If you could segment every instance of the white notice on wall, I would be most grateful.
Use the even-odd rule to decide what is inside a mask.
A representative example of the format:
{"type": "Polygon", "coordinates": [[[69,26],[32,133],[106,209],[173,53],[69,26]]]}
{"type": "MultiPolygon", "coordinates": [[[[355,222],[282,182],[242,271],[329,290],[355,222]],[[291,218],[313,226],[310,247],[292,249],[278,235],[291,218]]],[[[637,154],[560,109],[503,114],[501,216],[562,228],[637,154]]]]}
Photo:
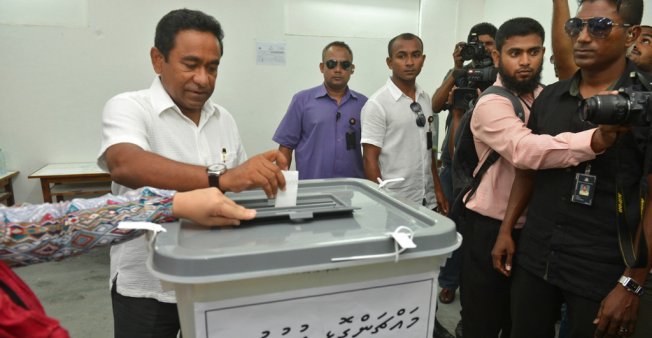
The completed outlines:
{"type": "Polygon", "coordinates": [[[267,338],[302,337],[375,337],[431,337],[434,323],[435,301],[437,287],[436,273],[432,272],[358,283],[291,291],[258,296],[203,303],[194,303],[196,337],[244,337],[267,338]]]}
{"type": "Polygon", "coordinates": [[[261,65],[286,65],[286,42],[266,42],[256,41],[256,64],[261,65]]]}

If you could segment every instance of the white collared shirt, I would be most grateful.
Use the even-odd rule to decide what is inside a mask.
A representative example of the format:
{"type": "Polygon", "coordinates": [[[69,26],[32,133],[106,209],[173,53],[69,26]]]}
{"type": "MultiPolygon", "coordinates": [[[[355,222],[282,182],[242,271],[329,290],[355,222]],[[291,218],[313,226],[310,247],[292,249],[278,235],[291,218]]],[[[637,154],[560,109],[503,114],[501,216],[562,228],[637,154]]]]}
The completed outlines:
{"type": "MultiPolygon", "coordinates": [[[[224,150],[227,168],[232,168],[246,162],[246,156],[235,121],[226,109],[208,100],[203,106],[198,126],[183,114],[164,89],[157,76],[149,89],[119,94],[108,101],[104,108],[102,119],[102,140],[98,163],[101,168],[108,170],[104,156],[105,151],[112,145],[120,143],[131,143],[149,151],[173,160],[190,164],[207,166],[216,163],[222,163],[224,150]]],[[[145,236],[111,247],[111,281],[118,275],[117,292],[125,296],[151,298],[170,303],[176,302],[174,291],[163,291],[159,281],[147,269],[145,263],[148,255],[145,236]]],[[[111,187],[114,194],[122,194],[130,189],[114,182],[111,187]]]]}
{"type": "MultiPolygon", "coordinates": [[[[414,100],[406,96],[389,78],[385,85],[373,94],[362,109],[361,116],[362,132],[361,143],[370,144],[381,148],[379,163],[382,179],[405,177],[404,181],[391,183],[386,186],[387,189],[400,195],[411,201],[420,205],[425,198],[427,207],[433,209],[436,205],[433,177],[431,170],[431,150],[427,150],[427,141],[428,121],[423,128],[416,125],[417,114],[411,110],[410,105],[414,100]]],[[[426,119],[432,115],[430,96],[417,85],[416,92],[417,101],[421,106],[426,119]]]]}

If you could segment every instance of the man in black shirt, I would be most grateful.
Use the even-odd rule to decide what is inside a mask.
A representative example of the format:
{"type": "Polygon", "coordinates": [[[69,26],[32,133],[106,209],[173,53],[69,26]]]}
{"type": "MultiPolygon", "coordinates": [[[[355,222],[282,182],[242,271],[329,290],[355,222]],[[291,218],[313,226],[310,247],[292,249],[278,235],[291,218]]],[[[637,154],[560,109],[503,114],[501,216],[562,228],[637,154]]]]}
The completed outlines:
{"type": "MultiPolygon", "coordinates": [[[[643,168],[644,152],[652,149],[648,145],[649,128],[632,127],[630,132],[621,133],[614,146],[592,160],[572,168],[531,171],[517,171],[507,212],[497,243],[501,243],[501,237],[508,236],[510,228],[530,201],[525,225],[520,237],[512,283],[512,337],[554,337],[554,325],[559,315],[559,309],[562,302],[568,303],[570,333],[572,337],[593,337],[628,336],[633,332],[639,303],[638,295],[619,283],[621,275],[643,284],[649,269],[626,269],[620,252],[617,231],[616,203],[617,183],[625,194],[626,205],[637,215],[640,180],[645,174],[649,179],[648,168],[643,168]]],[[[626,52],[639,35],[643,5],[641,0],[587,0],[581,2],[576,18],[569,19],[565,30],[572,39],[574,58],[580,69],[573,78],[548,86],[535,101],[528,125],[535,133],[556,135],[562,132],[576,132],[595,127],[592,123],[579,120],[578,105],[584,99],[606,91],[630,86],[633,80],[628,76],[632,72],[639,72],[636,66],[625,58],[626,52]]],[[[649,233],[652,229],[652,207],[647,208],[651,210],[643,223],[649,233]]],[[[627,219],[634,226],[639,223],[637,219],[627,219]]]]}

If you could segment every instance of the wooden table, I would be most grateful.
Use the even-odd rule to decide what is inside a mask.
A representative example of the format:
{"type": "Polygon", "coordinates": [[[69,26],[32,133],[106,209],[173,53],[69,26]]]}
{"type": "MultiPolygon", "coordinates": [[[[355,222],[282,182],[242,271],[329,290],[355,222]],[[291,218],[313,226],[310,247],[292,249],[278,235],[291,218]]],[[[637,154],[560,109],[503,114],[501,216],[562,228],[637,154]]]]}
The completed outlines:
{"type": "Polygon", "coordinates": [[[68,197],[88,195],[99,195],[111,192],[111,179],[110,175],[98,167],[96,163],[92,162],[86,163],[71,163],[49,164],[31,174],[28,178],[36,178],[40,179],[44,202],[53,202],[51,197],[55,196],[58,202],[62,201],[64,197],[68,197]]]}
{"type": "Polygon", "coordinates": [[[13,190],[12,179],[20,173],[17,171],[9,171],[4,174],[0,174],[0,203],[4,203],[8,206],[11,206],[15,204],[15,198],[13,190]]]}

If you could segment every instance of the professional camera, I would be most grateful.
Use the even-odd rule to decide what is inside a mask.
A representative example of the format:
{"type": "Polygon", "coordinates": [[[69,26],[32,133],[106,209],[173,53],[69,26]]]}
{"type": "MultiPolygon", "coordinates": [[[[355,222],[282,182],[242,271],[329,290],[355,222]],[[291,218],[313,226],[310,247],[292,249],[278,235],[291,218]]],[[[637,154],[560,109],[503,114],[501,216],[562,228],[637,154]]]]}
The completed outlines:
{"type": "Polygon", "coordinates": [[[483,44],[479,39],[476,33],[472,33],[468,39],[468,43],[465,44],[460,53],[464,60],[472,60],[472,68],[465,68],[464,72],[456,76],[454,84],[458,87],[455,91],[453,98],[453,107],[458,108],[465,109],[469,107],[470,103],[476,100],[478,96],[477,90],[483,91],[494,83],[496,79],[497,71],[494,67],[492,58],[485,48],[483,44]]]}
{"type": "Polygon", "coordinates": [[[637,91],[630,87],[620,89],[618,95],[597,95],[583,100],[580,107],[580,119],[591,122],[595,124],[618,125],[624,125],[647,126],[651,124],[652,120],[652,92],[637,91]]]}
{"type": "Polygon", "coordinates": [[[486,66],[485,64],[481,65],[476,64],[479,62],[486,63],[488,59],[489,64],[493,63],[492,62],[491,57],[484,47],[484,43],[480,41],[476,33],[472,33],[468,38],[468,42],[463,46],[460,52],[460,55],[464,61],[473,60],[476,67],[481,67],[486,66]]]}

